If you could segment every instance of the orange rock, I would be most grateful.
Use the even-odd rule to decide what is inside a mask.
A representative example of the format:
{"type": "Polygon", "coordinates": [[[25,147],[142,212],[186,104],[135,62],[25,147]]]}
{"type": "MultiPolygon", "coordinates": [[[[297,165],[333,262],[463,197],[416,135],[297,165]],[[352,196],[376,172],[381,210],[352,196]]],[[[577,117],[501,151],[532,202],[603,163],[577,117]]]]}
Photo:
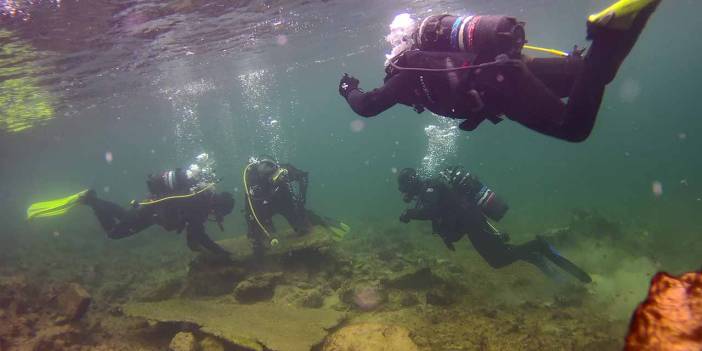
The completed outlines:
{"type": "Polygon", "coordinates": [[[626,339],[626,350],[660,350],[673,351],[702,350],[702,273],[688,273],[678,278],[669,275],[665,273],[658,273],[652,280],[648,298],[640,304],[632,317],[628,335],[626,339]]]}

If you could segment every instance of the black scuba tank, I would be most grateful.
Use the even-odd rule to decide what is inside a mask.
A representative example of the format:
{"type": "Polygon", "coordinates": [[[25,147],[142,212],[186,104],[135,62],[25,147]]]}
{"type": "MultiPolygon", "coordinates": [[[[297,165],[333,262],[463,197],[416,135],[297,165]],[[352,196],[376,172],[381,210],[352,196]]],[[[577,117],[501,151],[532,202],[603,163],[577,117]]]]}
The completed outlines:
{"type": "Polygon", "coordinates": [[[188,179],[185,171],[179,168],[163,172],[155,175],[150,173],[146,181],[149,192],[153,195],[159,197],[168,195],[189,193],[192,185],[192,182],[188,179]]]}
{"type": "Polygon", "coordinates": [[[480,16],[456,16],[446,14],[442,15],[433,15],[426,18],[422,21],[416,33],[415,41],[417,48],[423,51],[456,51],[473,53],[478,56],[478,63],[493,61],[499,54],[505,54],[512,58],[518,58],[521,54],[521,49],[526,42],[523,22],[518,22],[514,17],[490,15],[480,16]]]}
{"type": "Polygon", "coordinates": [[[509,208],[507,204],[492,190],[479,181],[478,178],[472,175],[464,168],[458,166],[450,167],[440,172],[441,177],[457,192],[465,196],[466,200],[478,207],[485,216],[493,220],[498,221],[503,217],[509,208]]]}

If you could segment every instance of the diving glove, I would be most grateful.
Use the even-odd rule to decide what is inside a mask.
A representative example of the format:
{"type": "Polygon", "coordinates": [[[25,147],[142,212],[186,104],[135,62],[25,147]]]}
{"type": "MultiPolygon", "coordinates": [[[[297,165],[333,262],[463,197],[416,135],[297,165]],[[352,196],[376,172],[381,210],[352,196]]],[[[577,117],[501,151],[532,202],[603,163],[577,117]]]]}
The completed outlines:
{"type": "Polygon", "coordinates": [[[339,94],[346,99],[351,91],[358,89],[359,84],[359,80],[345,73],[342,77],[339,84],[339,94]]]}

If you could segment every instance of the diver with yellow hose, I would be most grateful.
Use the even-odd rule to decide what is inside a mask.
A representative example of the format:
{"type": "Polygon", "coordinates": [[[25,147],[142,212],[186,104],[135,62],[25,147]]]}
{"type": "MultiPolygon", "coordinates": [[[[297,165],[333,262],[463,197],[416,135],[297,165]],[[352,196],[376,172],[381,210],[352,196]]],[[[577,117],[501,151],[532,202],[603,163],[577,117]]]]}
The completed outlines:
{"type": "Polygon", "coordinates": [[[222,230],[222,218],[232,212],[234,205],[234,200],[231,194],[227,192],[215,193],[214,184],[218,181],[213,169],[214,164],[207,154],[201,154],[193,164],[186,170],[179,168],[148,176],[147,185],[150,194],[148,199],[138,202],[133,202],[129,208],[124,208],[117,204],[98,198],[92,189],[61,199],[32,204],[27,212],[28,219],[61,215],[76,205],[83,204],[91,207],[102,227],[110,239],[119,239],[131,236],[155,224],[159,225],[168,231],[186,232],[187,246],[194,251],[206,250],[212,254],[225,256],[229,253],[214,242],[206,233],[204,225],[212,216],[222,230]]]}
{"type": "Polygon", "coordinates": [[[359,80],[345,73],[339,84],[339,92],[357,114],[366,117],[375,116],[398,103],[412,107],[419,113],[425,109],[442,116],[464,120],[459,126],[462,130],[472,131],[486,119],[494,123],[500,122],[504,116],[540,133],[571,142],[581,142],[589,136],[594,126],[606,85],[611,82],[661,0],[621,0],[601,12],[590,16],[587,22],[587,37],[593,41],[585,55],[576,48],[570,53],[526,45],[524,24],[512,17],[484,15],[469,16],[433,15],[416,22],[409,14],[398,15],[390,26],[391,33],[385,39],[394,47],[386,59],[386,74],[383,86],[367,93],[359,89],[359,80]],[[535,58],[522,54],[523,49],[546,52],[558,57],[535,58]]]}
{"type": "Polygon", "coordinates": [[[248,235],[255,257],[262,257],[268,244],[273,245],[277,244],[277,240],[273,235],[276,231],[271,218],[276,214],[281,214],[300,236],[308,233],[312,225],[307,215],[308,211],[305,209],[308,180],[308,173],[300,170],[290,164],[280,164],[271,158],[266,157],[259,158],[251,158],[243,173],[243,179],[245,190],[245,211],[248,228],[248,235]]]}

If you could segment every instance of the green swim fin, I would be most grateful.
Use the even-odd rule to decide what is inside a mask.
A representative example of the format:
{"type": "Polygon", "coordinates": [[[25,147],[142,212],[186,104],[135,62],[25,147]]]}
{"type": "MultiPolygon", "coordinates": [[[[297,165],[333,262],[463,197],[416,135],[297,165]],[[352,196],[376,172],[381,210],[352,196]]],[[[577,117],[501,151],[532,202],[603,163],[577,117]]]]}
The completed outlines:
{"type": "Polygon", "coordinates": [[[341,241],[351,229],[351,227],[344,223],[338,220],[327,217],[323,217],[325,223],[326,223],[327,227],[332,233],[332,238],[336,241],[341,241]]]}
{"type": "Polygon", "coordinates": [[[80,192],[63,198],[40,202],[32,204],[30,206],[27,210],[27,219],[30,220],[35,218],[46,217],[59,216],[64,214],[77,205],[85,194],[90,190],[87,189],[80,192]]]}
{"type": "Polygon", "coordinates": [[[620,0],[598,13],[590,15],[588,18],[588,24],[603,27],[620,30],[626,30],[630,28],[638,14],[643,10],[652,6],[655,8],[663,0],[620,0]]]}

